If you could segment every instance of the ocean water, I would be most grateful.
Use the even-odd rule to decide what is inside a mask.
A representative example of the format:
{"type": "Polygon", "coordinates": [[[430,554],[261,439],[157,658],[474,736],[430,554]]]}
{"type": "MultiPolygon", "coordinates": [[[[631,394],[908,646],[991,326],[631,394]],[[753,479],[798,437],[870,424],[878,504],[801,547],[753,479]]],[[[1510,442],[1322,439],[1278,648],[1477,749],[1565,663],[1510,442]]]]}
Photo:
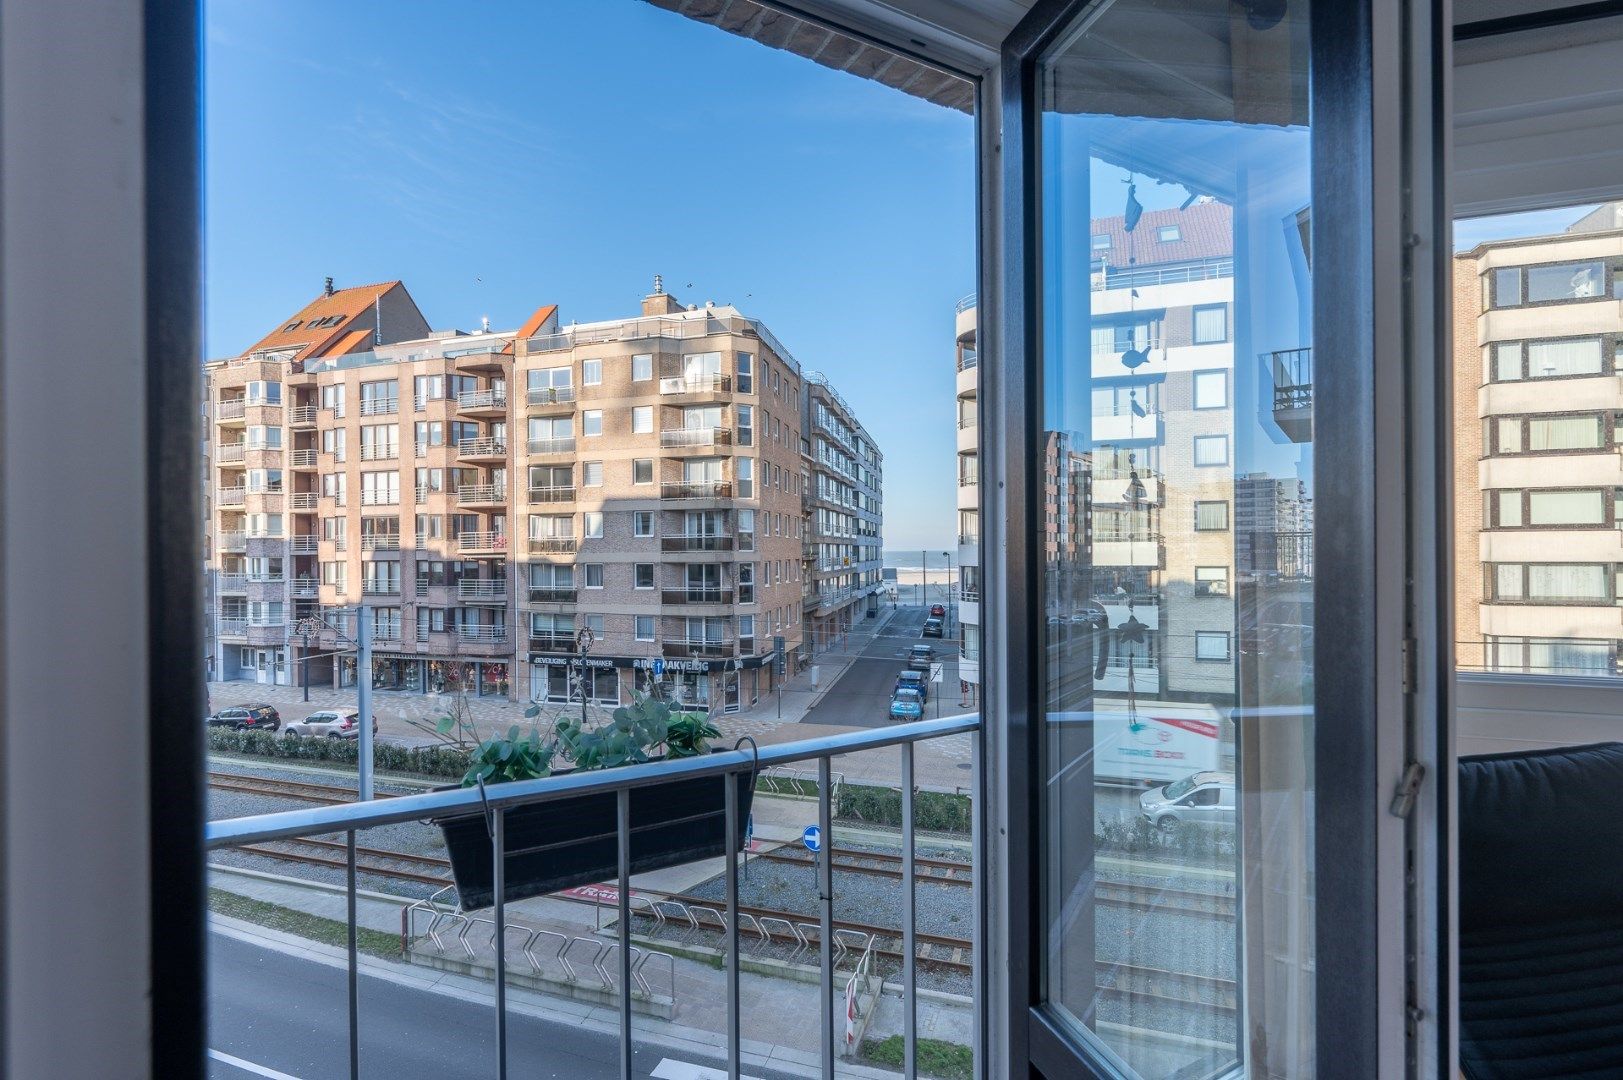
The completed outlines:
{"type": "Polygon", "coordinates": [[[882,554],[882,566],[899,569],[919,569],[927,565],[931,569],[943,570],[947,568],[950,554],[952,564],[957,565],[957,548],[955,543],[950,545],[922,551],[918,549],[884,550],[882,554]]]}

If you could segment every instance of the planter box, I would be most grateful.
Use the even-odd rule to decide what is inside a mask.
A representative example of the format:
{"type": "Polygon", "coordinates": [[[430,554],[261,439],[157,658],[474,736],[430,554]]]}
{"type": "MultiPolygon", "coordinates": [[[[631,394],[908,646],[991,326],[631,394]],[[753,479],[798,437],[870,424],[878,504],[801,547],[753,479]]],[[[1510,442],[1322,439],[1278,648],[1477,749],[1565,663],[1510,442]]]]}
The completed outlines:
{"type": "MultiPolygon", "coordinates": [[[[508,810],[505,814],[505,898],[508,902],[618,878],[617,793],[602,791],[508,810]]],[[[630,792],[630,871],[634,874],[725,855],[726,831],[723,777],[713,776],[679,780],[637,788],[630,792]]],[[[494,904],[493,845],[483,812],[435,820],[442,828],[462,909],[477,910],[494,904]]],[[[737,788],[737,833],[741,852],[754,791],[753,776],[748,771],[733,775],[737,788]]]]}

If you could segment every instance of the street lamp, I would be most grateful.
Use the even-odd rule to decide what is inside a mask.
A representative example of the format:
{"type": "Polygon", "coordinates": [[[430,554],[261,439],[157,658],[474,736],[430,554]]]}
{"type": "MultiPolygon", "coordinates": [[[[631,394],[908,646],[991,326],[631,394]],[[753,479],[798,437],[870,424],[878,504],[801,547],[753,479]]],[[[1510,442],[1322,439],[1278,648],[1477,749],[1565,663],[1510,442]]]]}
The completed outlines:
{"type": "Polygon", "coordinates": [[[582,626],[578,632],[576,641],[578,653],[577,686],[580,694],[581,708],[581,726],[584,731],[587,720],[587,705],[588,699],[585,676],[587,655],[595,641],[595,636],[589,626],[582,626]]]}

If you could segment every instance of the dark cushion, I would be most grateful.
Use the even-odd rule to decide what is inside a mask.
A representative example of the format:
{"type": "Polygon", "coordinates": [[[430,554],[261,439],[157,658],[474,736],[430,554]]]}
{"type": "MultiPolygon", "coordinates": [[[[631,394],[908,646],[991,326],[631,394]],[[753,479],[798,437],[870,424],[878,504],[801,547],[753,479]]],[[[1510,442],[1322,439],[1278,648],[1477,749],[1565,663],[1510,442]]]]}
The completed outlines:
{"type": "Polygon", "coordinates": [[[1553,750],[1461,758],[1459,792],[1459,971],[1461,1068],[1469,1080],[1623,1077],[1623,844],[1623,744],[1611,743],[1553,750]]]}

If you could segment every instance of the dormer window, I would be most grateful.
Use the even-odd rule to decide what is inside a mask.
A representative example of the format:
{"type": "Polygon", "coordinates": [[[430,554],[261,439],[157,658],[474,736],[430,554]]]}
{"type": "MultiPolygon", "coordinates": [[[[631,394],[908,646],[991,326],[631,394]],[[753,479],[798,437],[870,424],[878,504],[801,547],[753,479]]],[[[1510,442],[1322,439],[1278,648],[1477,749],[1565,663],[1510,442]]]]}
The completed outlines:
{"type": "Polygon", "coordinates": [[[1181,241],[1181,231],[1179,226],[1175,225],[1159,226],[1157,232],[1157,236],[1158,242],[1164,243],[1181,241]]]}

